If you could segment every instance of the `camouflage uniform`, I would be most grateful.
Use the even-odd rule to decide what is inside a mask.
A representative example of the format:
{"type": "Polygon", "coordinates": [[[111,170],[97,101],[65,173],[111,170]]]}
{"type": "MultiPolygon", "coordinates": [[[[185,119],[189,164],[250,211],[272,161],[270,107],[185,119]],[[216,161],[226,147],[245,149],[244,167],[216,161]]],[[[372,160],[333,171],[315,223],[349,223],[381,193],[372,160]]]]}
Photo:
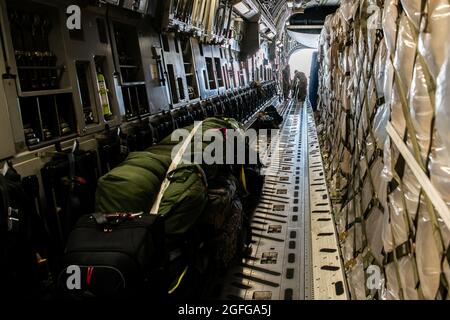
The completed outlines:
{"type": "Polygon", "coordinates": [[[288,99],[289,97],[289,93],[291,89],[290,80],[290,69],[289,65],[285,65],[287,66],[283,69],[282,73],[283,91],[284,99],[288,99]]]}
{"type": "Polygon", "coordinates": [[[308,81],[306,76],[305,73],[301,72],[297,72],[295,75],[294,81],[297,94],[297,97],[299,101],[305,101],[307,95],[308,81]]]}

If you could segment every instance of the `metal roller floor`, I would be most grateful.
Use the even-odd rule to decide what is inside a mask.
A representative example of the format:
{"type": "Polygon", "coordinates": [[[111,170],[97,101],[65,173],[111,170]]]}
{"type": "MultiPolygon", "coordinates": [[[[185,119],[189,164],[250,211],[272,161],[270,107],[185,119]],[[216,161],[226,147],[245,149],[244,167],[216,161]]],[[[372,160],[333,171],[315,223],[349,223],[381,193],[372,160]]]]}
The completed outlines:
{"type": "Polygon", "coordinates": [[[285,120],[278,134],[271,139],[271,147],[266,155],[270,160],[270,166],[265,168],[266,177],[262,197],[253,217],[251,253],[229,271],[227,275],[221,282],[221,298],[237,300],[299,300],[322,299],[347,299],[347,291],[329,199],[313,116],[308,104],[302,105],[289,101],[278,107],[285,120]]]}

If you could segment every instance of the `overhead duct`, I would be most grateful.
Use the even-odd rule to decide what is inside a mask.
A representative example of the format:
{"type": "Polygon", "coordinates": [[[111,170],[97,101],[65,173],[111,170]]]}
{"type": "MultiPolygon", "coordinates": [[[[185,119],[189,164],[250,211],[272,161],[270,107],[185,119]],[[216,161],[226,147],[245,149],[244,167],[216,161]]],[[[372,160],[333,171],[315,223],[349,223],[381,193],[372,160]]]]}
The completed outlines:
{"type": "Polygon", "coordinates": [[[295,12],[289,19],[290,25],[323,25],[325,21],[326,16],[332,14],[336,11],[338,7],[334,6],[326,6],[324,7],[316,7],[308,8],[304,9],[304,12],[295,12]]]}

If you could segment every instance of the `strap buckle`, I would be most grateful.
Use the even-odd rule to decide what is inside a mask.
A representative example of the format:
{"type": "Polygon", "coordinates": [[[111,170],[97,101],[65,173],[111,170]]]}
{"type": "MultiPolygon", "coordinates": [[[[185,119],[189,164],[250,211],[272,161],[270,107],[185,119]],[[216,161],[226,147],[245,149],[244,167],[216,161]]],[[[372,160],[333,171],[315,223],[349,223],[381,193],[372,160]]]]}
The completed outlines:
{"type": "Polygon", "coordinates": [[[11,207],[8,207],[8,231],[11,232],[18,232],[19,230],[20,217],[20,213],[18,209],[15,209],[11,207]]]}

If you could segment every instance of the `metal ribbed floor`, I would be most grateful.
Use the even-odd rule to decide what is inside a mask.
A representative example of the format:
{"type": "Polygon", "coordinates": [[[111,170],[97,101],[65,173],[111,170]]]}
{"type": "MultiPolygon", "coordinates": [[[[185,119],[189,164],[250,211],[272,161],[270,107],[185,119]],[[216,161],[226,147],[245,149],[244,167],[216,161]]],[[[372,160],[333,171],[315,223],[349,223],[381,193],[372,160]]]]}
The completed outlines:
{"type": "Polygon", "coordinates": [[[222,299],[245,300],[297,300],[320,299],[347,299],[347,294],[334,224],[331,211],[314,121],[310,107],[288,102],[278,107],[285,120],[278,134],[271,139],[271,146],[266,156],[270,159],[270,166],[265,168],[266,179],[261,200],[254,214],[252,225],[252,239],[251,252],[238,265],[234,266],[220,282],[222,299]]]}

